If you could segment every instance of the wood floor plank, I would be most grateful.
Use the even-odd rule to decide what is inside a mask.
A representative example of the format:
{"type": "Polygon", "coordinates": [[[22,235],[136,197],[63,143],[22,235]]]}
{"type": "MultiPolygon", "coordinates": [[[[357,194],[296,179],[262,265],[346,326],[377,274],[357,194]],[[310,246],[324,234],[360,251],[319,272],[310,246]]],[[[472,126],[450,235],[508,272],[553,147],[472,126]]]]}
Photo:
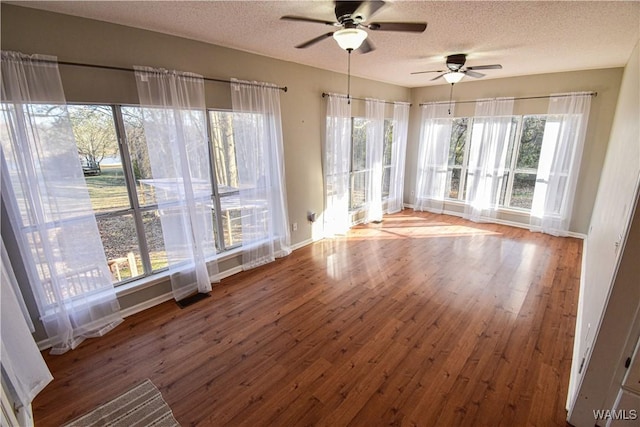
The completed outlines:
{"type": "Polygon", "coordinates": [[[414,425],[419,426],[484,425],[515,425],[566,426],[564,405],[568,388],[583,242],[572,238],[560,238],[495,224],[478,224],[450,216],[406,211],[385,217],[384,223],[356,226],[346,236],[317,242],[269,265],[237,274],[215,284],[210,297],[182,310],[170,301],[127,318],[124,323],[102,338],[86,340],[78,349],[59,356],[44,355],[55,379],[35,400],[33,406],[37,426],[57,426],[90,410],[148,377],[155,383],[182,426],[414,425]]]}

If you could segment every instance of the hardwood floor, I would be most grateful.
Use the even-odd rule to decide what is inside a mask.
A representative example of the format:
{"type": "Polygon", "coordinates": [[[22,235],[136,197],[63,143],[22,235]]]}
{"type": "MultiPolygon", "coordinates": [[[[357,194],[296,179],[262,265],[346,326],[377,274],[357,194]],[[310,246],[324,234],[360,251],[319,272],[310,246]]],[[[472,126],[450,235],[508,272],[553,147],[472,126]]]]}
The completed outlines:
{"type": "Polygon", "coordinates": [[[568,386],[579,281],[582,241],[571,238],[559,238],[505,226],[473,223],[454,217],[404,211],[375,224],[353,228],[347,237],[317,242],[267,266],[235,275],[215,286],[211,297],[182,310],[170,301],[128,318],[104,338],[87,340],[80,348],[60,356],[44,356],[56,379],[34,400],[36,426],[57,426],[86,412],[148,378],[159,388],[181,425],[221,426],[388,425],[449,426],[483,426],[566,425],[565,403],[568,386]]]}

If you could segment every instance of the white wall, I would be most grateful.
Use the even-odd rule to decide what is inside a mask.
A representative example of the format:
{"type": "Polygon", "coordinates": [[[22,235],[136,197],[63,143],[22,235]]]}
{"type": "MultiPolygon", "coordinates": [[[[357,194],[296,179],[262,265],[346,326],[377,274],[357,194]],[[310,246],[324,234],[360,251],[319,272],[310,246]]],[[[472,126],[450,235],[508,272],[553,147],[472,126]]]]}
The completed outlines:
{"type": "Polygon", "coordinates": [[[587,238],[585,242],[584,269],[581,286],[572,371],[571,390],[577,391],[570,399],[570,422],[577,426],[594,426],[592,409],[611,409],[607,396],[609,389],[621,380],[618,369],[630,336],[633,314],[640,300],[640,276],[638,265],[640,260],[638,224],[639,218],[637,212],[633,230],[631,226],[637,200],[640,173],[640,48],[637,44],[624,72],[608,148],[587,238]],[[580,376],[577,371],[585,357],[584,367],[580,376]]]}

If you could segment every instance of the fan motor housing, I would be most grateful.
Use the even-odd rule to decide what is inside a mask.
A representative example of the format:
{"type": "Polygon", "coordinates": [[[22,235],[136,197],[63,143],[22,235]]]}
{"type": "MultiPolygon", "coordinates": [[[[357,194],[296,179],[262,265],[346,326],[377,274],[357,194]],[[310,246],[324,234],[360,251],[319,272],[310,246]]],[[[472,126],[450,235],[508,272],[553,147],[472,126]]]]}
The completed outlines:
{"type": "Polygon", "coordinates": [[[364,17],[360,15],[353,15],[360,2],[336,1],[335,6],[335,14],[338,21],[342,24],[356,24],[363,21],[364,17]]]}
{"type": "Polygon", "coordinates": [[[455,55],[451,55],[447,56],[446,64],[449,69],[453,71],[457,71],[460,70],[465,63],[466,61],[466,55],[464,54],[453,54],[455,55]]]}

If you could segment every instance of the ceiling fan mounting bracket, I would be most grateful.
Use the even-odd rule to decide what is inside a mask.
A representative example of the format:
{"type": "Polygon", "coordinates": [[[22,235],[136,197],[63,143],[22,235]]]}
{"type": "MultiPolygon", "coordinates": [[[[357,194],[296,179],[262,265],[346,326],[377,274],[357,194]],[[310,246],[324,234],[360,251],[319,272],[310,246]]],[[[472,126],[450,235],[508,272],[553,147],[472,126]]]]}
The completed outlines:
{"type": "Polygon", "coordinates": [[[365,17],[361,14],[353,14],[356,12],[356,8],[359,6],[360,2],[336,1],[335,6],[335,15],[338,22],[344,25],[352,24],[357,25],[364,21],[365,17]]]}
{"type": "Polygon", "coordinates": [[[466,61],[466,55],[464,54],[453,54],[455,55],[451,55],[447,56],[446,61],[446,65],[448,69],[455,72],[455,71],[459,71],[464,65],[466,61]]]}

